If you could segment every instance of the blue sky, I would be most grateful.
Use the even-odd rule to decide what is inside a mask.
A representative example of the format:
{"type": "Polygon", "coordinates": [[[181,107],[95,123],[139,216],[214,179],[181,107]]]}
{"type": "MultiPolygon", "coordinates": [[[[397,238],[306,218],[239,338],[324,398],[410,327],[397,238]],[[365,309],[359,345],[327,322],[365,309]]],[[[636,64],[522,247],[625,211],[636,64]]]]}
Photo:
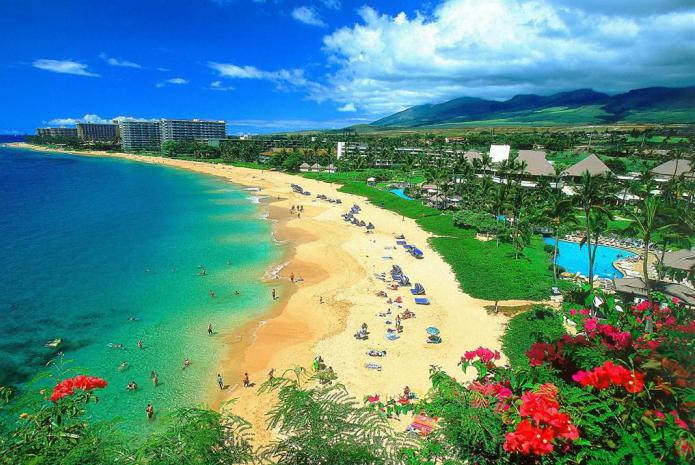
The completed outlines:
{"type": "Polygon", "coordinates": [[[0,133],[32,132],[36,126],[125,118],[192,117],[228,120],[230,133],[341,127],[372,120],[413,105],[464,96],[504,99],[519,93],[547,93],[586,87],[611,93],[654,85],[695,85],[695,4],[690,0],[441,0],[437,1],[333,0],[149,0],[91,1],[0,0],[0,133]]]}

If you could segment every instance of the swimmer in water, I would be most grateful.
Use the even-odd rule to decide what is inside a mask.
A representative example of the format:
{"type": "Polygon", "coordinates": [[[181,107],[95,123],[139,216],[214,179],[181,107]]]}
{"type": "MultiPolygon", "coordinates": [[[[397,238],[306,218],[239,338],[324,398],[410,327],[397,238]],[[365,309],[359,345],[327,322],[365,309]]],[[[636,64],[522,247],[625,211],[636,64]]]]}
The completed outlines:
{"type": "Polygon", "coordinates": [[[191,365],[191,363],[190,359],[186,358],[184,361],[182,369],[184,370],[191,365]]]}
{"type": "Polygon", "coordinates": [[[118,368],[119,371],[124,371],[127,367],[127,363],[126,361],[122,361],[118,368]]]}

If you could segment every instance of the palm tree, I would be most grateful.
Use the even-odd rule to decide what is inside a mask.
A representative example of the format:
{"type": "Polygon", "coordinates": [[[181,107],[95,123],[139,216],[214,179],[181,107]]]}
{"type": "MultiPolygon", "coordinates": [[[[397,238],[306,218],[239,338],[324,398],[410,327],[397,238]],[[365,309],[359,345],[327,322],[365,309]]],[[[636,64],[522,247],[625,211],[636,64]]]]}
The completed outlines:
{"type": "Polygon", "coordinates": [[[643,242],[643,271],[645,287],[647,291],[648,298],[651,300],[651,283],[648,273],[648,266],[649,246],[655,233],[669,233],[677,224],[674,220],[675,218],[667,214],[663,199],[660,197],[647,197],[638,208],[634,208],[627,212],[633,221],[625,231],[639,236],[643,242]]]}
{"type": "Polygon", "coordinates": [[[589,282],[590,290],[593,290],[593,271],[596,253],[598,246],[600,235],[607,226],[607,220],[612,218],[611,212],[604,206],[608,191],[606,184],[606,178],[602,176],[593,176],[588,171],[583,174],[580,184],[577,186],[579,191],[577,201],[583,212],[584,219],[585,235],[583,242],[586,242],[588,246],[587,250],[589,263],[589,282]]]}
{"type": "Polygon", "coordinates": [[[548,196],[543,209],[543,217],[547,219],[547,224],[553,228],[554,238],[553,263],[553,272],[554,280],[557,284],[558,275],[557,268],[557,259],[559,251],[559,237],[572,229],[576,229],[578,222],[575,213],[573,197],[564,196],[561,191],[555,190],[548,196]]]}

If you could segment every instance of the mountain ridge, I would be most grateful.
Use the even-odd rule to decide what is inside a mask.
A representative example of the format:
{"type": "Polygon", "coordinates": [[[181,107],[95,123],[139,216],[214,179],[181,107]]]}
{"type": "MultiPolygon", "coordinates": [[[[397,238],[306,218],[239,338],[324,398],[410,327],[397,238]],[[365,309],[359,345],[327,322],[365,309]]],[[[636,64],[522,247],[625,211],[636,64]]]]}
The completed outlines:
{"type": "Polygon", "coordinates": [[[461,97],[440,103],[417,105],[372,122],[369,126],[383,129],[441,127],[478,123],[521,124],[580,124],[585,123],[604,124],[621,122],[640,123],[658,123],[660,119],[665,123],[695,123],[695,86],[679,88],[655,87],[635,89],[622,93],[611,95],[586,88],[552,94],[546,96],[534,94],[519,94],[503,101],[489,100],[473,97],[461,97]]]}

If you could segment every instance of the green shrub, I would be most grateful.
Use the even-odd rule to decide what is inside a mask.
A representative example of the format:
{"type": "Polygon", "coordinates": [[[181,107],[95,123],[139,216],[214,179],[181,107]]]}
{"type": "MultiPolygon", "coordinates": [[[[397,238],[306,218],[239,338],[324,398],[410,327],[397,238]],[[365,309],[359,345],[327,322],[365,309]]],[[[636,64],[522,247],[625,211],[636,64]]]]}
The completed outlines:
{"type": "Polygon", "coordinates": [[[558,339],[566,333],[561,315],[552,309],[544,306],[538,306],[526,312],[517,315],[509,320],[505,333],[502,339],[502,349],[513,367],[519,367],[528,366],[528,361],[526,353],[534,342],[550,342],[558,339]]]}

